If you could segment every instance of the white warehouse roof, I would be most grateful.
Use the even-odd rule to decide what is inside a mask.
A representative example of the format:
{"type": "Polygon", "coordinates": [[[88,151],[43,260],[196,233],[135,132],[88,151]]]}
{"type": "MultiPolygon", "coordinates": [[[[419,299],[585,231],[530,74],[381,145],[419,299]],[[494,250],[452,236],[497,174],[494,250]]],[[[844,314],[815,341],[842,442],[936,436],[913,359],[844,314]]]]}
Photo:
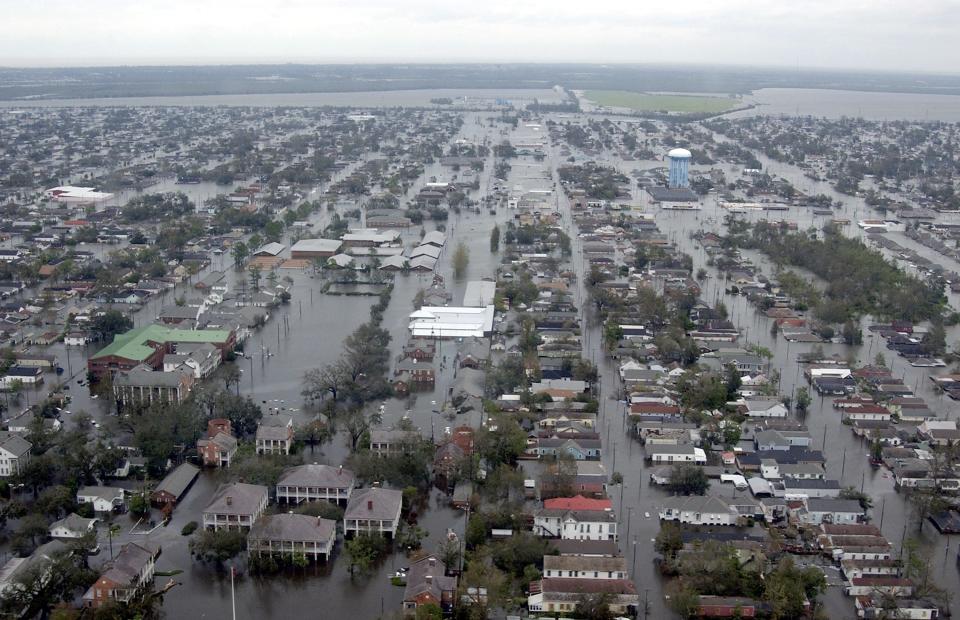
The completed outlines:
{"type": "Polygon", "coordinates": [[[453,307],[424,307],[410,315],[409,329],[414,337],[439,337],[443,338],[482,337],[490,333],[493,327],[494,308],[491,304],[481,308],[453,307]]]}

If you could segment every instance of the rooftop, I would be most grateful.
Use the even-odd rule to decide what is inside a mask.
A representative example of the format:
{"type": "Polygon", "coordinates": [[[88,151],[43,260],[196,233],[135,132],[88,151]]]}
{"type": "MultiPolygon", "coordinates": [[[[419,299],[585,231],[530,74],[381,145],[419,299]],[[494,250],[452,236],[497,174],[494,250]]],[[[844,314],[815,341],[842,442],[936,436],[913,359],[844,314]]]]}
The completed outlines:
{"type": "Polygon", "coordinates": [[[113,342],[94,355],[89,359],[96,359],[111,356],[115,356],[140,361],[148,359],[155,351],[154,347],[149,346],[149,342],[160,343],[177,342],[200,343],[206,342],[210,343],[223,344],[229,340],[231,332],[227,330],[191,330],[170,328],[160,325],[148,325],[114,336],[113,342]]]}

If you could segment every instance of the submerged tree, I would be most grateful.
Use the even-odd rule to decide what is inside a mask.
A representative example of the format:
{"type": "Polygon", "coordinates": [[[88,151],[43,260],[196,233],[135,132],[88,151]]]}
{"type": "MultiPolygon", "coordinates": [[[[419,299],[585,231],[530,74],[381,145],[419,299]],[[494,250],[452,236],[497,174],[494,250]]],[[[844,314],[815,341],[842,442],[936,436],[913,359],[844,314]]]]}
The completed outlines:
{"type": "Polygon", "coordinates": [[[465,275],[469,262],[469,251],[464,243],[460,242],[457,246],[453,256],[452,262],[455,278],[460,279],[465,275]]]}

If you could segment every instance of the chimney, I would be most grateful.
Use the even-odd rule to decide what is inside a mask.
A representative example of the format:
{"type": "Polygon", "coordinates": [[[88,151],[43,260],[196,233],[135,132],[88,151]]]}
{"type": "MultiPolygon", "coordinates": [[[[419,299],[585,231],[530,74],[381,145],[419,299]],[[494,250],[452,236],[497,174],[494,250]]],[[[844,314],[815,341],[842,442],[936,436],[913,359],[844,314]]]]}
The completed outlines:
{"type": "Polygon", "coordinates": [[[430,567],[434,567],[436,564],[436,560],[434,557],[430,557],[428,561],[430,567]]]}
{"type": "Polygon", "coordinates": [[[426,575],[424,579],[427,584],[431,584],[432,582],[432,575],[426,575]]]}
{"type": "Polygon", "coordinates": [[[319,527],[322,523],[323,520],[322,517],[317,517],[316,525],[319,527]]]}
{"type": "Polygon", "coordinates": [[[225,500],[227,506],[232,506],[232,496],[226,496],[225,500]]]}
{"type": "Polygon", "coordinates": [[[338,468],[338,477],[340,474],[341,476],[343,471],[343,467],[341,464],[338,468]]]}
{"type": "Polygon", "coordinates": [[[373,506],[373,502],[372,500],[368,500],[367,505],[368,510],[371,510],[372,512],[373,506]]]}

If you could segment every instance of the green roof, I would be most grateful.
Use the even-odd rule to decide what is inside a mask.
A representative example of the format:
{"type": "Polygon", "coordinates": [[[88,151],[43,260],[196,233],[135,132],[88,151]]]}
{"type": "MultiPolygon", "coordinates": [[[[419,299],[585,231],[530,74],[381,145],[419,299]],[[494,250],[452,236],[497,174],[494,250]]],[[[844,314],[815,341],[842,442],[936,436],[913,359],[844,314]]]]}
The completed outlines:
{"type": "Polygon", "coordinates": [[[227,330],[190,330],[169,328],[161,325],[154,324],[131,330],[123,334],[115,335],[113,342],[91,357],[93,359],[110,356],[116,356],[143,362],[156,351],[146,342],[162,342],[209,343],[213,344],[224,343],[229,339],[231,332],[227,330]]]}

